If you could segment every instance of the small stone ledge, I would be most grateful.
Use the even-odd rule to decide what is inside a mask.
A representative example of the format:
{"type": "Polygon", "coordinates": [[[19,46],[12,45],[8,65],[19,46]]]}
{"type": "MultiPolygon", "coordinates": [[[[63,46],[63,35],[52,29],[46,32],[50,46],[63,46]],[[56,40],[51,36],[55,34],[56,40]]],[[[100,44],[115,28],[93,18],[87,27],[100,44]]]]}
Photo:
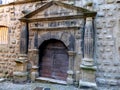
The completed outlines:
{"type": "Polygon", "coordinates": [[[85,87],[88,88],[92,88],[92,90],[97,90],[97,86],[96,83],[91,82],[87,82],[80,80],[79,83],[79,88],[85,87]]]}
{"type": "Polygon", "coordinates": [[[80,68],[88,70],[92,70],[96,71],[97,69],[97,67],[95,66],[90,66],[80,65],[80,68]]]}
{"type": "Polygon", "coordinates": [[[27,76],[28,73],[26,72],[13,72],[13,75],[16,76],[22,77],[27,76]]]}
{"type": "Polygon", "coordinates": [[[17,59],[14,61],[17,63],[24,63],[25,61],[17,59]]]}

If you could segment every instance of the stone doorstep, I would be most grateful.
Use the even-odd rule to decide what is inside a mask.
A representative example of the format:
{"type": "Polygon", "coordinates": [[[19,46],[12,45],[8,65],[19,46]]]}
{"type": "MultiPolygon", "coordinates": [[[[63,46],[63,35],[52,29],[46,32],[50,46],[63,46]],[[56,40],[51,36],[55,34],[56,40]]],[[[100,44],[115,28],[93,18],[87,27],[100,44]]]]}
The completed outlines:
{"type": "Polygon", "coordinates": [[[58,80],[53,79],[44,77],[40,77],[36,78],[36,81],[42,81],[52,83],[65,85],[68,83],[66,81],[58,80]]]}
{"type": "Polygon", "coordinates": [[[5,81],[5,79],[4,78],[0,78],[0,83],[5,81]]]}
{"type": "Polygon", "coordinates": [[[92,82],[88,82],[80,80],[79,83],[79,89],[81,87],[85,87],[92,88],[96,90],[97,90],[97,86],[96,83],[92,82]]]}

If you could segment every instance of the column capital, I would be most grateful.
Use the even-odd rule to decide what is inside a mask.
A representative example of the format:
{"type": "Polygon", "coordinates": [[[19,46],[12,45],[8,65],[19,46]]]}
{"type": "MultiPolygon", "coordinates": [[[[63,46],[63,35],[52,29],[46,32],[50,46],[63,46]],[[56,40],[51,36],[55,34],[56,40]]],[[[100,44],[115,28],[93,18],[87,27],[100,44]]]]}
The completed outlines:
{"type": "Polygon", "coordinates": [[[77,53],[74,51],[68,51],[68,55],[71,56],[73,56],[77,53]]]}
{"type": "Polygon", "coordinates": [[[28,52],[32,52],[36,54],[40,53],[39,52],[39,50],[37,49],[29,49],[28,52]]]}

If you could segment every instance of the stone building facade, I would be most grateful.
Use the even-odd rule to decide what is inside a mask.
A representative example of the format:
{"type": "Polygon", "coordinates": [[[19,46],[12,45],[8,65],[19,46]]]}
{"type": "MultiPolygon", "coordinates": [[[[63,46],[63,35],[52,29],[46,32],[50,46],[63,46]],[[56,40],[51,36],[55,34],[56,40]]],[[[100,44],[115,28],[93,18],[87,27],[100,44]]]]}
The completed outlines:
{"type": "Polygon", "coordinates": [[[0,77],[13,78],[13,81],[17,83],[22,83],[31,80],[32,82],[37,81],[44,81],[63,84],[76,85],[80,88],[83,87],[87,87],[96,89],[101,90],[119,90],[120,86],[120,62],[119,58],[120,50],[119,36],[120,24],[120,0],[84,0],[66,1],[68,0],[58,1],[59,0],[50,1],[44,0],[46,1],[32,0],[24,1],[20,0],[22,1],[18,1],[8,4],[0,5],[0,62],[0,77]]]}

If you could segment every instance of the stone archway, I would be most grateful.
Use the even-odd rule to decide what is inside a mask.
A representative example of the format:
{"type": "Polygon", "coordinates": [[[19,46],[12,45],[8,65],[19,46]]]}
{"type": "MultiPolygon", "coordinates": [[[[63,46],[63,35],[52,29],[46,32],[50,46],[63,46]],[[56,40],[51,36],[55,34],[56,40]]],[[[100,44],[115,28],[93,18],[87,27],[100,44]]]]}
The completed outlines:
{"type": "Polygon", "coordinates": [[[54,39],[61,40],[65,45],[68,49],[68,50],[72,51],[70,50],[74,51],[75,44],[74,46],[75,42],[75,37],[69,32],[60,32],[56,33],[48,32],[48,33],[40,35],[40,38],[38,38],[38,48],[45,40],[54,39]]]}
{"type": "Polygon", "coordinates": [[[45,77],[59,80],[63,80],[66,81],[67,77],[68,66],[69,62],[68,50],[64,43],[62,41],[55,39],[48,39],[50,40],[46,40],[40,45],[39,50],[39,76],[41,77],[45,77]]]}

